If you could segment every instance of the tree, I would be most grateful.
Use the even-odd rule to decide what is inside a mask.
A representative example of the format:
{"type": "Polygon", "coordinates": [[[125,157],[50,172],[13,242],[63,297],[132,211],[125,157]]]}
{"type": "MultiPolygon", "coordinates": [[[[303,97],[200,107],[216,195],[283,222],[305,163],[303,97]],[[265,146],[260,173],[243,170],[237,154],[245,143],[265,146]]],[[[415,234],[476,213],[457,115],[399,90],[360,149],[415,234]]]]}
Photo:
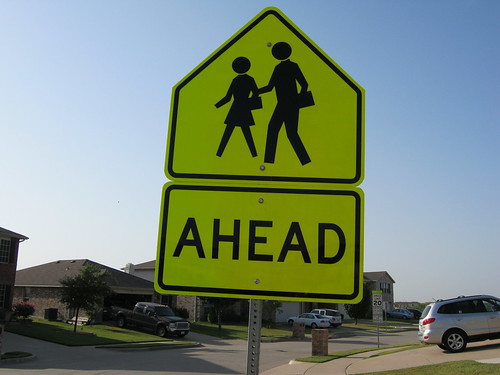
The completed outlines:
{"type": "Polygon", "coordinates": [[[276,324],[276,313],[278,312],[282,312],[282,302],[280,301],[270,300],[266,300],[264,301],[263,302],[263,319],[266,324],[268,328],[275,328],[276,324]]]}
{"type": "Polygon", "coordinates": [[[371,306],[371,290],[365,287],[363,289],[363,297],[361,301],[357,304],[345,304],[346,311],[349,316],[355,319],[355,324],[357,324],[358,319],[363,318],[367,316],[370,310],[371,306]]]}
{"type": "Polygon", "coordinates": [[[61,302],[65,304],[68,308],[76,309],[74,330],[75,334],[80,309],[84,309],[91,317],[95,310],[102,304],[102,300],[106,295],[110,294],[111,290],[106,282],[107,272],[100,267],[94,264],[85,264],[78,274],[72,277],[67,276],[59,280],[62,286],[61,291],[61,302]]]}
{"type": "Polygon", "coordinates": [[[218,329],[221,330],[222,328],[222,314],[224,310],[233,305],[237,300],[232,298],[212,297],[204,297],[203,299],[204,301],[212,306],[216,314],[217,318],[218,329]]]}

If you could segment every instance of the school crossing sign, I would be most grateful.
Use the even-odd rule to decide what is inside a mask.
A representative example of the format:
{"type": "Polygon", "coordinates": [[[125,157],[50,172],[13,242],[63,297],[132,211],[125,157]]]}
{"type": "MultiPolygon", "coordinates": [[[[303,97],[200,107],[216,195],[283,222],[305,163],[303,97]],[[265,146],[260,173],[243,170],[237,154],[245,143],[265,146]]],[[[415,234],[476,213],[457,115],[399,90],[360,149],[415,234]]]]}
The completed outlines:
{"type": "Polygon", "coordinates": [[[364,90],[325,53],[282,13],[277,8],[266,8],[185,77],[173,88],[166,160],[166,175],[172,180],[187,179],[279,181],[335,183],[357,186],[362,182],[364,171],[364,90]]]}
{"type": "Polygon", "coordinates": [[[364,90],[278,9],[266,8],[173,87],[165,167],[166,176],[171,180],[163,188],[158,241],[155,288],[160,293],[294,301],[358,302],[362,297],[364,197],[359,185],[364,177],[364,90]]]}

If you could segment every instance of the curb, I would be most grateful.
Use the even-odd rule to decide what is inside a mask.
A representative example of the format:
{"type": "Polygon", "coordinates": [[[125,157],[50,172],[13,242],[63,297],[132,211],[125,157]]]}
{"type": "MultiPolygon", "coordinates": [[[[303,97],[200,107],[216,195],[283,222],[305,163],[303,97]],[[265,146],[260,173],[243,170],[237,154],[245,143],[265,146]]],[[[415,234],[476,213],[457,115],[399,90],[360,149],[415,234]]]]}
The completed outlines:
{"type": "Polygon", "coordinates": [[[30,356],[18,358],[4,359],[0,360],[0,367],[5,364],[13,364],[29,362],[38,359],[35,355],[32,355],[30,356]]]}
{"type": "Polygon", "coordinates": [[[130,351],[134,351],[141,350],[139,351],[150,350],[165,350],[186,348],[199,347],[203,345],[198,342],[193,344],[168,344],[151,346],[137,347],[125,347],[127,346],[122,347],[110,345],[111,346],[95,346],[95,349],[103,349],[119,351],[126,352],[130,351]]]}

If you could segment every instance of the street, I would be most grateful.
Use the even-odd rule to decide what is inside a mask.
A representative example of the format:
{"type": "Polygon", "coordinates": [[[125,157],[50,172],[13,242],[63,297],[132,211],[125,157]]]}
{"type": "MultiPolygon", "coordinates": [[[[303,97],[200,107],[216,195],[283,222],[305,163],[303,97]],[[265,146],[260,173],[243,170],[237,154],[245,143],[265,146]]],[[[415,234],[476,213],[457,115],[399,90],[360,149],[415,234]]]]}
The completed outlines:
{"type": "MultiPolygon", "coordinates": [[[[130,349],[126,350],[98,349],[91,347],[68,347],[7,333],[4,337],[4,352],[15,351],[25,351],[34,354],[37,359],[22,363],[6,364],[0,365],[0,375],[50,374],[55,375],[113,375],[158,374],[168,375],[181,374],[185,375],[222,374],[246,374],[247,341],[241,340],[222,340],[208,336],[191,333],[185,339],[200,342],[201,346],[175,349],[130,349]]],[[[281,341],[261,344],[260,372],[286,364],[291,360],[311,355],[311,341],[307,339],[299,341],[281,341]]],[[[377,347],[377,332],[360,332],[355,336],[329,340],[329,352],[345,351],[355,348],[377,347]]],[[[417,343],[416,330],[398,333],[380,333],[380,345],[396,345],[398,344],[417,343]]],[[[342,327],[338,330],[349,330],[342,327]]]]}

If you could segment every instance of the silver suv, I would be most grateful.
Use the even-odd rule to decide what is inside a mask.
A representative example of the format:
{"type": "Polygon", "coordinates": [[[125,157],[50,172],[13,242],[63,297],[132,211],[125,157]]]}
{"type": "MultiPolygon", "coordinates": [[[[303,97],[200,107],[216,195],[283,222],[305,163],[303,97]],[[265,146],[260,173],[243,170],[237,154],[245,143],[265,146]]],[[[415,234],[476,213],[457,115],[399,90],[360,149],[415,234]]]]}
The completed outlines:
{"type": "Polygon", "coordinates": [[[418,337],[421,342],[429,344],[436,344],[443,349],[452,352],[458,352],[462,351],[466,348],[467,342],[479,341],[500,338],[500,299],[492,296],[484,295],[461,297],[444,300],[439,300],[426,306],[419,321],[419,328],[418,337]]]}

